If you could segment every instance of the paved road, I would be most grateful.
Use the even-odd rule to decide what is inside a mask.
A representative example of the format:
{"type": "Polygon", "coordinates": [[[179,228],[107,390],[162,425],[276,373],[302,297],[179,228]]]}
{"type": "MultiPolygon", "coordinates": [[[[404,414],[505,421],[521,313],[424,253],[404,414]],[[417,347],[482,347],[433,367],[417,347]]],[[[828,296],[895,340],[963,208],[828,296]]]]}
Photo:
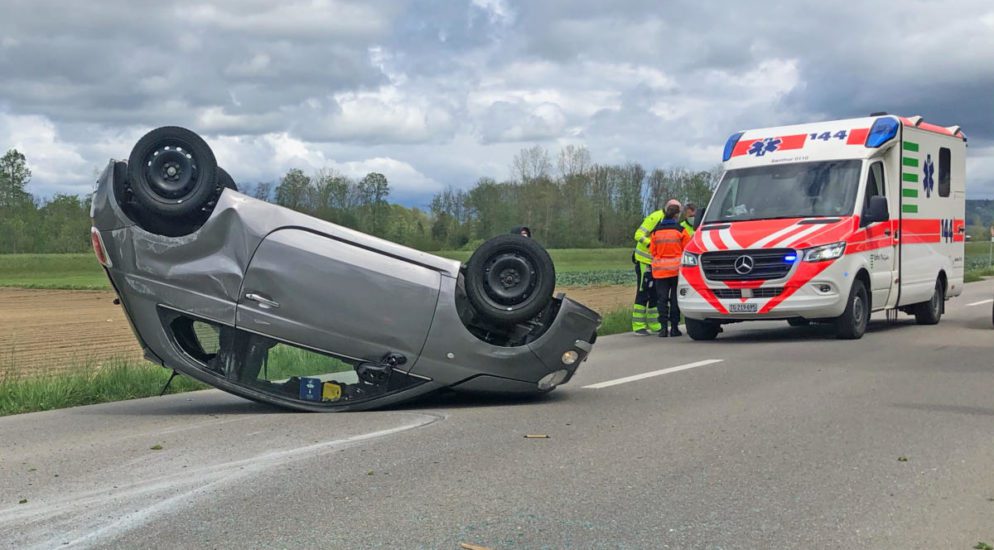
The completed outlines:
{"type": "Polygon", "coordinates": [[[445,396],[397,410],[347,414],[299,414],[280,412],[212,391],[0,419],[0,544],[12,547],[204,547],[457,548],[461,541],[499,548],[970,548],[979,541],[994,543],[994,350],[989,303],[972,304],[994,296],[991,282],[969,285],[937,327],[918,327],[905,317],[894,326],[877,320],[860,342],[837,341],[823,327],[789,328],[783,323],[733,325],[714,343],[619,336],[603,339],[573,382],[540,400],[514,401],[445,396]],[[598,388],[584,387],[656,371],[662,374],[598,388]],[[548,439],[525,439],[524,434],[548,434],[548,439]]]}

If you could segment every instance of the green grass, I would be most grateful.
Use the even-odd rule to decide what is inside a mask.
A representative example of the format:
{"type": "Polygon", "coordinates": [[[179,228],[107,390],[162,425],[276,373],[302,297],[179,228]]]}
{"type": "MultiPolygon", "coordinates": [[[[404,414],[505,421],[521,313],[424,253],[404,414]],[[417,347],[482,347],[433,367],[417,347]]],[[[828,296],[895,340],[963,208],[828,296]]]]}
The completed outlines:
{"type": "Polygon", "coordinates": [[[603,315],[602,323],[597,332],[599,336],[605,336],[623,333],[631,331],[631,307],[627,306],[615,309],[603,315]]]}
{"type": "Polygon", "coordinates": [[[93,254],[11,254],[9,255],[0,255],[0,287],[13,287],[47,289],[102,290],[111,288],[106,275],[93,254]]]}
{"type": "Polygon", "coordinates": [[[260,373],[260,378],[272,381],[284,380],[292,376],[305,377],[338,372],[353,372],[352,366],[340,360],[324,355],[287,345],[279,344],[269,351],[267,363],[265,367],[265,371],[260,373]]]}
{"type": "MultiPolygon", "coordinates": [[[[172,372],[153,363],[118,360],[113,360],[98,368],[90,364],[79,365],[65,372],[52,375],[18,378],[9,375],[0,377],[0,416],[140,398],[158,395],[172,372]]],[[[208,386],[184,376],[176,376],[167,393],[177,393],[204,389],[208,386]]]]}

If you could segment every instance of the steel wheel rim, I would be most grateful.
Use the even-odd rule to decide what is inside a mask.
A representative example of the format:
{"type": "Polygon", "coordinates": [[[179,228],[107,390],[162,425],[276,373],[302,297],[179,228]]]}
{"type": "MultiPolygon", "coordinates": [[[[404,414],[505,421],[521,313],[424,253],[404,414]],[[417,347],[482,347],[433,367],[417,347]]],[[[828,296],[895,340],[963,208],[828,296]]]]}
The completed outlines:
{"type": "Polygon", "coordinates": [[[195,189],[198,173],[198,168],[191,153],[179,145],[171,144],[161,146],[147,154],[144,166],[145,176],[151,190],[157,195],[165,199],[178,200],[187,196],[195,189]]]}
{"type": "Polygon", "coordinates": [[[534,289],[537,278],[536,270],[530,259],[523,255],[513,252],[505,252],[494,255],[485,265],[483,280],[486,294],[488,298],[503,306],[510,305],[517,305],[526,300],[534,289]]]}

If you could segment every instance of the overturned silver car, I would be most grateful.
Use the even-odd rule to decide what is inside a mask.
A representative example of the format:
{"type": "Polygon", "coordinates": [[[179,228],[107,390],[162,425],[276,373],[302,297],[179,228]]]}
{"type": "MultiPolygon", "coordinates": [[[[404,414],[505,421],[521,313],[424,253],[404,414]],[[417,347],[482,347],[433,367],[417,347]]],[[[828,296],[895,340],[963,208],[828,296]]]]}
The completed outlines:
{"type": "Polygon", "coordinates": [[[218,166],[209,147],[195,132],[166,126],[150,132],[135,145],[127,163],[111,161],[97,182],[92,209],[92,243],[148,359],[241,397],[289,408],[314,411],[361,410],[399,402],[442,388],[479,392],[544,393],[568,381],[590,352],[601,320],[596,312],[561,295],[554,297],[555,271],[548,253],[532,240],[519,235],[503,235],[485,242],[465,265],[399,245],[240,194],[230,176],[218,166]]]}

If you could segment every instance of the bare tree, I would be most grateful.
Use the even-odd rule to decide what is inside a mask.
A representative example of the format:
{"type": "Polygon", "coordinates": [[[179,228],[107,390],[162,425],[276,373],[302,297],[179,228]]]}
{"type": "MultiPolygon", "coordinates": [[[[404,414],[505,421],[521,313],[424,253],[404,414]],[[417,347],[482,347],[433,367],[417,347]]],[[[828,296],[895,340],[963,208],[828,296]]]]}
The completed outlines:
{"type": "Polygon", "coordinates": [[[558,161],[558,167],[561,177],[566,180],[575,176],[586,174],[590,169],[592,164],[589,150],[584,146],[576,146],[571,144],[564,147],[560,150],[558,161]]]}
{"type": "Polygon", "coordinates": [[[511,167],[512,175],[521,183],[527,183],[542,178],[549,178],[552,167],[548,152],[542,146],[536,145],[532,147],[520,150],[518,154],[514,157],[511,167]]]}
{"type": "Polygon", "coordinates": [[[271,200],[273,189],[273,182],[258,182],[255,186],[252,196],[257,199],[267,201],[271,200]]]}

